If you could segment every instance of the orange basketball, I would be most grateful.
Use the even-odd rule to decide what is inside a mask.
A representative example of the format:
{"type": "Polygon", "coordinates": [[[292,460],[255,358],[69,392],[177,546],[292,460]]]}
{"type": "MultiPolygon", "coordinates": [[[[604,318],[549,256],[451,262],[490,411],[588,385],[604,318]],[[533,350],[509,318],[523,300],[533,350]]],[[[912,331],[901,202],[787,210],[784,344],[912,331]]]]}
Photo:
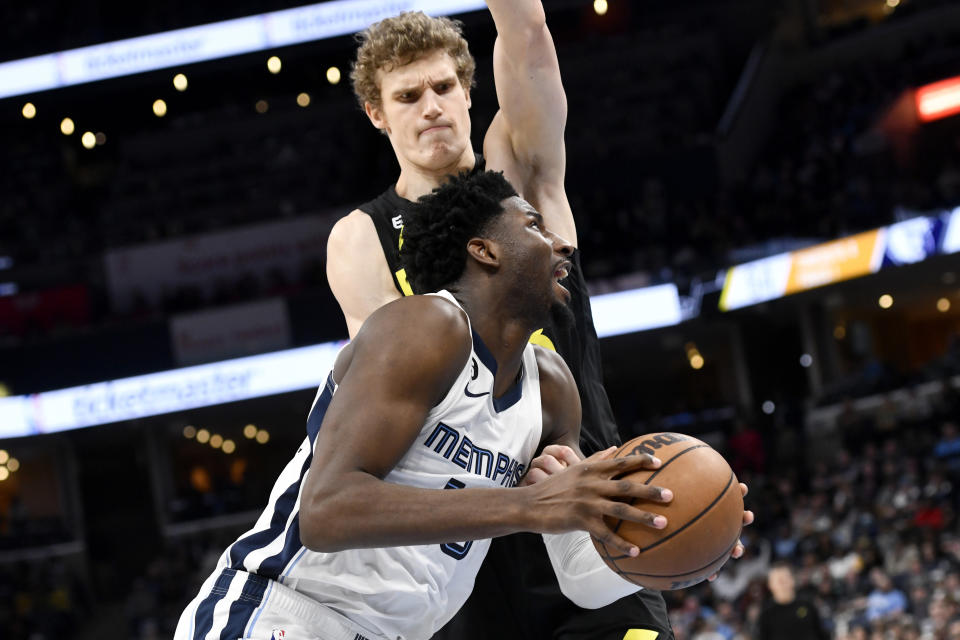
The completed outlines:
{"type": "Polygon", "coordinates": [[[724,458],[707,444],[693,437],[677,433],[654,433],[635,438],[621,446],[613,457],[647,453],[662,460],[660,469],[631,472],[623,477],[669,489],[675,494],[670,504],[663,504],[630,498],[631,505],[667,517],[668,525],[661,531],[635,522],[606,517],[607,524],[622,537],[638,546],[641,552],[635,557],[627,556],[594,538],[595,546],[608,565],[625,579],[647,588],[662,590],[682,589],[698,583],[715,573],[728,559],[741,533],[744,506],[738,480],[724,458]]]}

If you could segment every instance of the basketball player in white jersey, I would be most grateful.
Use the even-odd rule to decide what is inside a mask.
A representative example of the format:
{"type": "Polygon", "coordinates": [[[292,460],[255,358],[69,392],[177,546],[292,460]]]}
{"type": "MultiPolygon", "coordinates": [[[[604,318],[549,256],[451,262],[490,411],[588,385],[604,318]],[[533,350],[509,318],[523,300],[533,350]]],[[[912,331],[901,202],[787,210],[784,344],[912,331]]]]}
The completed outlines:
{"type": "Polygon", "coordinates": [[[538,449],[561,444],[579,453],[580,404],[573,378],[558,354],[529,343],[530,334],[545,321],[553,306],[566,304],[570,296],[560,282],[567,274],[572,247],[545,227],[541,214],[520,198],[500,174],[476,170],[455,179],[418,203],[402,254],[418,275],[417,290],[442,290],[437,294],[403,298],[374,312],[339,356],[307,419],[307,437],[274,486],[268,506],[252,529],[225,550],[214,573],[182,614],[175,636],[177,640],[256,638],[297,640],[427,639],[451,618],[467,597],[492,537],[523,531],[551,534],[548,544],[561,586],[585,606],[601,606],[638,590],[601,564],[586,531],[634,556],[638,549],[612,532],[602,518],[606,514],[662,529],[666,519],[612,498],[623,495],[661,503],[673,498],[668,490],[611,478],[638,468],[656,468],[661,462],[647,455],[607,460],[603,452],[529,485],[516,487],[538,449]]]}

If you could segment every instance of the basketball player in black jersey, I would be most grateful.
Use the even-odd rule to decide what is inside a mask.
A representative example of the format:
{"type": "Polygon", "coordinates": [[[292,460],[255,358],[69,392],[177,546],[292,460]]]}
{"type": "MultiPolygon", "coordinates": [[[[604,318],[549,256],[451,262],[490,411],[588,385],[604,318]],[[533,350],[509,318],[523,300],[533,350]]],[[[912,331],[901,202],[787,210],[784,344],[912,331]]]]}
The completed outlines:
{"type": "MultiPolygon", "coordinates": [[[[475,65],[456,21],[410,13],[379,22],[363,32],[352,74],[355,92],[371,123],[388,137],[400,166],[399,179],[382,194],[338,221],[328,238],[328,281],[342,309],[351,338],[369,314],[393,299],[414,293],[398,260],[405,210],[414,200],[432,191],[450,175],[474,167],[480,158],[470,144],[470,93],[475,65]]],[[[576,227],[564,187],[565,161],[564,134],[567,106],[556,54],[540,0],[486,0],[498,32],[493,59],[494,77],[500,108],[484,136],[483,153],[488,169],[501,171],[522,197],[543,214],[547,227],[576,247],[576,227]]],[[[436,637],[444,639],[530,638],[664,640],[673,638],[663,597],[657,592],[645,590],[593,612],[578,608],[562,596],[539,536],[520,534],[495,540],[466,607],[436,637]]],[[[560,353],[573,373],[580,392],[583,413],[580,446],[587,456],[620,441],[602,380],[599,350],[578,250],[570,257],[574,267],[566,282],[571,294],[571,321],[558,317],[530,340],[560,353]]],[[[546,474],[574,461],[562,451],[542,458],[546,474]]]]}

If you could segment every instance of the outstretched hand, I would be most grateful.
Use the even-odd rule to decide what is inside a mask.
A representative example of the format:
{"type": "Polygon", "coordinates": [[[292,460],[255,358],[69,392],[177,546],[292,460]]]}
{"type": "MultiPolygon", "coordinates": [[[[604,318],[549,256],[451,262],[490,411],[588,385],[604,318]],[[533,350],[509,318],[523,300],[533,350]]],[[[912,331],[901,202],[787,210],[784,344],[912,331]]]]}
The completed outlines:
{"type": "Polygon", "coordinates": [[[561,533],[574,530],[584,530],[605,544],[630,556],[639,555],[639,548],[615,533],[605,522],[604,516],[632,521],[657,529],[665,528],[667,522],[665,517],[630,505],[622,498],[636,498],[650,502],[668,503],[673,496],[670,490],[637,482],[620,476],[644,469],[657,469],[662,464],[660,460],[648,454],[610,458],[616,447],[597,453],[581,461],[571,462],[566,447],[555,449],[548,447],[531,464],[531,470],[523,482],[531,494],[531,513],[536,520],[536,530],[543,533],[561,533]]]}

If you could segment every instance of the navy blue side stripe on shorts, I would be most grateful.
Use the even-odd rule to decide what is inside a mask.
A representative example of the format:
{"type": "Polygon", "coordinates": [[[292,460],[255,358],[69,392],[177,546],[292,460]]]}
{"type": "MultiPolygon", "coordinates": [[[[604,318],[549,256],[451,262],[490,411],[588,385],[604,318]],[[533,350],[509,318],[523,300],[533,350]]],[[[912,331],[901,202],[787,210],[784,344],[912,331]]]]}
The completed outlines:
{"type": "Polygon", "coordinates": [[[262,603],[264,594],[270,582],[266,579],[254,574],[247,574],[247,578],[239,598],[230,605],[227,623],[220,635],[220,640],[234,640],[245,637],[247,624],[255,611],[262,603]]]}
{"type": "Polygon", "coordinates": [[[198,606],[196,612],[194,620],[194,629],[193,638],[197,640],[203,639],[209,632],[213,625],[213,619],[214,609],[218,601],[227,594],[231,582],[236,572],[234,569],[224,569],[218,577],[210,593],[198,606]]]}

